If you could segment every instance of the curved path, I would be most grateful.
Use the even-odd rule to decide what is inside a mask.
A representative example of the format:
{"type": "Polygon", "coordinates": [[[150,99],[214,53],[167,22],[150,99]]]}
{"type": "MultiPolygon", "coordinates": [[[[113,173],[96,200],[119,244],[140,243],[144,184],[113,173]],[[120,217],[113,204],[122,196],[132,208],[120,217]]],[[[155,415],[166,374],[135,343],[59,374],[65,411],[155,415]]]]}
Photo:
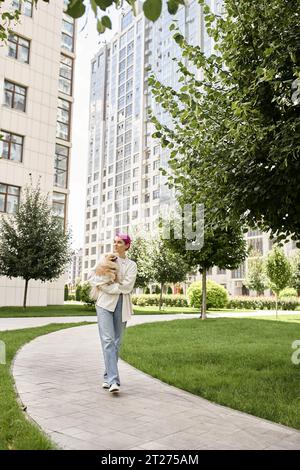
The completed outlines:
{"type": "MultiPolygon", "coordinates": [[[[61,449],[147,449],[155,450],[166,449],[170,450],[191,449],[300,449],[300,432],[290,428],[272,423],[213,403],[168,385],[141,372],[120,360],[119,364],[122,383],[120,394],[116,396],[101,388],[103,364],[97,325],[93,324],[57,331],[37,338],[24,346],[18,351],[12,367],[17,391],[21,400],[27,407],[27,413],[61,449]]],[[[135,316],[127,326],[147,321],[160,321],[166,318],[135,316]]],[[[71,319],[65,317],[65,323],[71,319]]],[[[178,314],[171,317],[178,319],[178,314]]]]}

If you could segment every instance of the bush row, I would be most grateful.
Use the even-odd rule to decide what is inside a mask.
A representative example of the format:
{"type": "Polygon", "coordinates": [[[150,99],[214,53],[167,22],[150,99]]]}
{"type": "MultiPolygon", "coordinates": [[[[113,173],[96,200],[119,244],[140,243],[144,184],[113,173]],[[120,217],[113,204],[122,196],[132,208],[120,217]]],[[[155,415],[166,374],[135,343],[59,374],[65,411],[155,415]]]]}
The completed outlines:
{"type": "MultiPolygon", "coordinates": [[[[132,304],[139,306],[158,306],[159,304],[160,295],[156,294],[145,294],[141,295],[132,295],[132,304]]],[[[162,296],[162,302],[165,306],[172,307],[187,307],[188,303],[187,298],[183,295],[178,294],[174,295],[166,294],[162,296]]]]}
{"type": "MultiPolygon", "coordinates": [[[[235,297],[230,299],[227,305],[227,308],[238,309],[248,309],[271,310],[276,310],[276,303],[274,297],[246,297],[242,296],[240,297],[235,297]]],[[[278,308],[281,310],[295,310],[300,303],[300,299],[292,298],[282,298],[284,299],[279,299],[278,304],[278,308]]]]}

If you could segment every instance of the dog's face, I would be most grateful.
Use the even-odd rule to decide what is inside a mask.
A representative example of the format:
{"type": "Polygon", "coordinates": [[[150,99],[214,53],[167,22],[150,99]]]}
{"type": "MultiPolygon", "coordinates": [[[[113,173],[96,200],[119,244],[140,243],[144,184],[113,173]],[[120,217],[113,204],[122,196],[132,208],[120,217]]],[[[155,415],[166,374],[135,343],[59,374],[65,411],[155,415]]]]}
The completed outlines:
{"type": "Polygon", "coordinates": [[[108,253],[110,254],[105,255],[105,259],[108,261],[115,262],[117,260],[117,256],[112,253],[108,253]]]}

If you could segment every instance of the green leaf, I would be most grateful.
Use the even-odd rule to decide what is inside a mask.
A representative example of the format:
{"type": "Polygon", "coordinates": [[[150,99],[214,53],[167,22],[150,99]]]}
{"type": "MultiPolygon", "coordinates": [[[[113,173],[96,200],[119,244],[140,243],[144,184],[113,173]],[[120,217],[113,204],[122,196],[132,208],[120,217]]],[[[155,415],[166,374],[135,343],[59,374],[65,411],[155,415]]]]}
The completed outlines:
{"type": "Polygon", "coordinates": [[[110,18],[106,15],[107,16],[103,16],[102,19],[102,24],[106,27],[110,29],[112,28],[112,26],[110,18]]]}
{"type": "Polygon", "coordinates": [[[110,6],[113,4],[114,0],[95,0],[95,2],[100,9],[104,11],[110,6]]]}
{"type": "Polygon", "coordinates": [[[75,19],[83,16],[85,12],[86,7],[85,6],[83,3],[83,0],[75,0],[68,5],[68,9],[66,10],[66,14],[70,15],[71,17],[75,19]]]}
{"type": "Polygon", "coordinates": [[[158,19],[161,13],[162,9],[162,0],[146,0],[143,4],[143,10],[146,17],[148,19],[154,22],[158,19]]]}
{"type": "Polygon", "coordinates": [[[100,34],[104,33],[104,32],[106,28],[102,23],[101,20],[98,19],[97,22],[97,30],[100,34]]]}
{"type": "Polygon", "coordinates": [[[96,18],[97,18],[97,5],[95,1],[96,0],[90,0],[91,7],[93,11],[96,18]]]}
{"type": "Polygon", "coordinates": [[[179,4],[177,0],[171,0],[167,1],[167,8],[169,13],[172,14],[176,14],[178,10],[179,6],[179,4]]]}

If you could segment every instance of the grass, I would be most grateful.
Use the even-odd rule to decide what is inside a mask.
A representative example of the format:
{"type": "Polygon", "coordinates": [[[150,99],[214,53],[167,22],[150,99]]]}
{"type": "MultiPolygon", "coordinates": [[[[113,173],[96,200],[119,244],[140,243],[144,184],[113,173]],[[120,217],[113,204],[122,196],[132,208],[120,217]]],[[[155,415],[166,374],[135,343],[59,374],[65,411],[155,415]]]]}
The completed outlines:
{"type": "Polygon", "coordinates": [[[57,331],[61,329],[88,324],[85,322],[83,323],[53,324],[41,327],[0,332],[0,340],[4,341],[6,346],[6,364],[0,364],[0,450],[48,450],[57,448],[55,444],[44,434],[40,431],[38,426],[34,424],[27,418],[26,414],[21,408],[18,402],[14,386],[14,380],[11,374],[11,367],[13,359],[16,353],[23,345],[39,336],[57,331]]]}
{"type": "Polygon", "coordinates": [[[51,305],[43,307],[44,306],[36,306],[38,307],[29,306],[24,309],[21,307],[0,307],[0,318],[19,317],[43,317],[54,316],[52,317],[61,316],[87,316],[96,315],[95,309],[90,309],[83,305],[76,304],[72,305],[66,304],[68,305],[51,305]]]}
{"type": "MultiPolygon", "coordinates": [[[[255,319],[264,320],[269,320],[281,322],[285,322],[300,323],[300,312],[299,314],[292,315],[294,314],[288,315],[280,314],[278,315],[278,319],[276,319],[276,315],[266,316],[261,316],[255,317],[255,319]]],[[[254,318],[252,317],[244,317],[247,318],[254,318]]]]}
{"type": "Polygon", "coordinates": [[[295,323],[267,321],[253,319],[219,318],[202,321],[197,319],[179,320],[135,326],[126,330],[126,337],[121,350],[121,357],[135,367],[167,383],[220,404],[278,423],[300,429],[300,365],[296,365],[291,362],[291,356],[294,351],[291,346],[293,341],[300,338],[300,325],[295,323]]]}
{"type": "MultiPolygon", "coordinates": [[[[19,317],[45,317],[52,316],[50,317],[65,316],[96,316],[96,312],[94,307],[89,308],[84,305],[76,304],[73,305],[68,304],[64,305],[51,305],[44,307],[27,307],[24,311],[23,307],[0,307],[0,318],[19,317]]],[[[156,306],[150,307],[134,307],[134,313],[138,315],[143,314],[158,314],[195,313],[199,313],[199,309],[196,309],[188,307],[168,307],[160,312],[156,306]]]]}
{"type": "MultiPolygon", "coordinates": [[[[43,307],[39,306],[35,307],[29,306],[25,309],[22,307],[0,307],[0,318],[21,317],[37,317],[80,316],[96,316],[96,312],[94,307],[88,307],[84,305],[76,304],[66,304],[64,305],[51,305],[43,307]]],[[[165,314],[178,314],[176,313],[192,314],[199,313],[200,309],[189,307],[167,307],[159,311],[158,306],[134,306],[134,314],[139,315],[150,314],[154,315],[165,314]]],[[[244,312],[245,310],[223,309],[210,309],[207,313],[244,312]]],[[[247,310],[250,312],[253,310],[247,310]]]]}

